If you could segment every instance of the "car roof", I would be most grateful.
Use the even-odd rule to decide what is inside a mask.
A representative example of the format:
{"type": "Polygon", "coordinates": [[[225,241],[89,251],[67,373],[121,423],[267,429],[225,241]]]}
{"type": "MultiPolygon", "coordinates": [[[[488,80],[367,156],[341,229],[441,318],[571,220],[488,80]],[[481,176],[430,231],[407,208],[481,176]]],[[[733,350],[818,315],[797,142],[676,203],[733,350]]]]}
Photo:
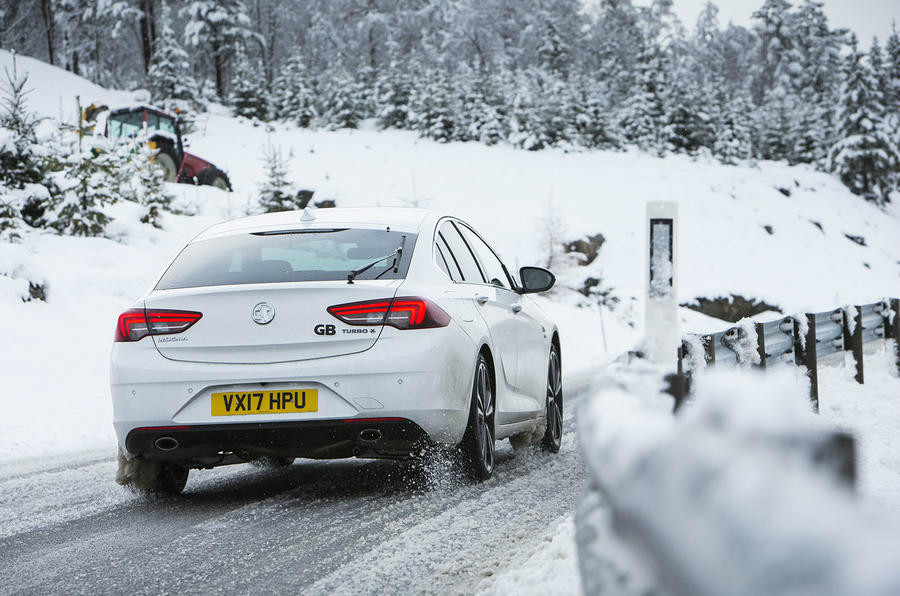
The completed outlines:
{"type": "Polygon", "coordinates": [[[430,217],[441,217],[438,213],[429,209],[394,207],[371,207],[337,208],[311,208],[301,211],[286,211],[245,217],[215,224],[194,238],[194,242],[216,237],[242,233],[296,229],[313,229],[324,226],[332,227],[381,228],[389,227],[393,230],[404,232],[417,233],[425,220],[430,217]]]}

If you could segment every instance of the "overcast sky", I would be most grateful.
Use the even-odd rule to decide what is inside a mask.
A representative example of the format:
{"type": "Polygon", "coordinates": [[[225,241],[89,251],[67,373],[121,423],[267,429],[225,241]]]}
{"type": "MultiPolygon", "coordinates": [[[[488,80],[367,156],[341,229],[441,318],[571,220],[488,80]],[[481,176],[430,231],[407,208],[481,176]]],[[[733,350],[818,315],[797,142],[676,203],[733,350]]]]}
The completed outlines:
{"type": "MultiPolygon", "coordinates": [[[[891,31],[892,21],[897,21],[900,28],[900,0],[824,0],[824,9],[832,28],[846,27],[856,32],[862,44],[868,47],[873,36],[877,35],[884,46],[884,42],[891,31]]],[[[763,4],[763,0],[713,0],[719,9],[720,22],[724,26],[730,21],[737,25],[751,25],[751,14],[763,4]]],[[[702,7],[706,5],[706,0],[674,0],[674,10],[688,30],[692,30],[702,7]]],[[[634,5],[649,5],[651,0],[633,0],[634,5]]],[[[791,5],[801,5],[803,0],[792,0],[791,5]]]]}

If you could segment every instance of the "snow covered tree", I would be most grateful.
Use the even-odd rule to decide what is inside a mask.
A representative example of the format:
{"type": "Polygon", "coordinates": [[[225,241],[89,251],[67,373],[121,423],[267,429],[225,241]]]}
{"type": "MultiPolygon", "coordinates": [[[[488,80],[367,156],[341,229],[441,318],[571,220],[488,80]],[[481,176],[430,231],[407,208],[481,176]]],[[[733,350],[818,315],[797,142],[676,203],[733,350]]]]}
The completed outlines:
{"type": "Polygon", "coordinates": [[[793,162],[794,150],[796,146],[796,141],[793,136],[796,130],[795,123],[797,104],[797,98],[782,84],[766,92],[764,103],[756,108],[754,128],[757,134],[755,145],[759,158],[771,160],[789,160],[793,162]]]}
{"type": "MultiPolygon", "coordinates": [[[[900,116],[900,35],[894,26],[891,34],[888,38],[886,45],[885,77],[887,82],[888,95],[885,99],[886,106],[896,121],[900,116]]],[[[895,129],[900,127],[900,121],[896,122],[895,129]]]]}
{"type": "Polygon", "coordinates": [[[528,150],[539,150],[547,147],[547,140],[543,137],[544,130],[539,120],[535,86],[529,76],[524,73],[519,73],[509,83],[513,89],[511,104],[509,110],[509,142],[518,147],[528,150]]]}
{"type": "Polygon", "coordinates": [[[572,87],[557,77],[540,73],[535,73],[535,81],[539,84],[536,90],[540,98],[536,105],[533,131],[540,144],[540,148],[547,147],[562,147],[572,145],[578,137],[575,126],[578,112],[583,109],[578,102],[578,95],[572,92],[572,87]]]}
{"type": "Polygon", "coordinates": [[[630,94],[618,109],[617,120],[627,141],[636,145],[645,151],[661,151],[664,147],[663,141],[665,121],[665,110],[664,103],[668,85],[667,72],[668,63],[663,50],[656,40],[648,40],[637,58],[635,84],[630,94]]]}
{"type": "Polygon", "coordinates": [[[751,152],[751,103],[748,97],[740,95],[720,106],[715,123],[714,138],[712,148],[713,154],[723,163],[733,165],[752,157],[751,152]]]}
{"type": "Polygon", "coordinates": [[[182,8],[181,15],[186,21],[184,36],[187,44],[192,47],[201,49],[205,52],[213,66],[216,97],[227,98],[229,70],[236,49],[242,42],[255,36],[251,29],[251,23],[242,0],[192,0],[182,8]]]}
{"type": "Polygon", "coordinates": [[[296,197],[292,190],[292,186],[287,177],[287,166],[280,149],[268,144],[263,153],[263,160],[266,169],[267,179],[260,188],[260,207],[267,213],[297,209],[299,206],[296,202],[296,197]]]}
{"type": "Polygon", "coordinates": [[[333,73],[324,87],[323,98],[324,102],[320,110],[322,123],[330,129],[356,128],[365,115],[362,109],[360,96],[361,92],[360,87],[348,73],[341,71],[333,73]]]}
{"type": "Polygon", "coordinates": [[[379,127],[383,129],[389,128],[406,129],[410,128],[411,115],[410,106],[413,83],[408,73],[399,67],[396,62],[392,62],[388,69],[384,70],[379,79],[378,86],[380,90],[380,101],[381,107],[377,115],[379,127]]]}
{"type": "Polygon", "coordinates": [[[507,133],[504,121],[504,100],[496,87],[495,81],[485,72],[475,72],[467,69],[457,75],[455,85],[460,91],[460,102],[455,139],[462,141],[478,141],[488,145],[494,145],[506,138],[507,133]]]}
{"type": "Polygon", "coordinates": [[[762,7],[752,14],[757,23],[756,29],[759,39],[758,48],[759,54],[753,84],[754,99],[757,105],[764,103],[766,94],[776,86],[776,76],[790,49],[794,35],[792,29],[793,20],[790,11],[791,4],[786,0],[765,0],[762,7]]]}
{"type": "Polygon", "coordinates": [[[635,63],[644,45],[644,36],[641,30],[641,20],[640,13],[630,0],[601,0],[587,42],[590,51],[588,55],[590,70],[596,73],[596,79],[608,83],[608,95],[612,105],[616,105],[623,101],[634,90],[636,73],[635,63]]]}
{"type": "Polygon", "coordinates": [[[36,130],[40,120],[26,108],[28,76],[18,77],[14,58],[12,72],[7,70],[4,93],[0,109],[0,240],[11,240],[18,237],[23,223],[38,227],[45,222],[44,215],[57,191],[56,186],[48,176],[46,164],[39,146],[36,130]]]}
{"type": "Polygon", "coordinates": [[[839,140],[829,151],[830,169],[838,174],[846,186],[854,193],[872,201],[883,203],[889,201],[897,170],[900,165],[900,151],[887,130],[884,118],[885,113],[884,100],[871,66],[865,60],[864,54],[858,49],[855,36],[853,36],[851,53],[847,58],[845,81],[842,91],[839,140]]]}
{"type": "Polygon", "coordinates": [[[455,111],[453,93],[449,82],[442,71],[432,71],[426,74],[427,83],[423,87],[413,98],[413,110],[415,114],[414,127],[424,136],[442,142],[450,142],[455,136],[455,111]]]}
{"type": "Polygon", "coordinates": [[[143,143],[130,154],[134,167],[134,175],[132,181],[134,185],[138,202],[146,209],[140,222],[150,224],[157,228],[162,228],[161,219],[162,211],[171,211],[171,205],[173,197],[166,188],[164,171],[153,161],[154,153],[150,148],[148,143],[143,143]]]}
{"type": "Polygon", "coordinates": [[[604,87],[588,79],[582,79],[576,86],[581,96],[577,104],[578,109],[575,115],[574,127],[579,144],[589,148],[606,149],[621,149],[622,141],[611,117],[611,109],[604,87]]]}
{"type": "Polygon", "coordinates": [[[63,161],[64,170],[63,179],[60,184],[62,188],[62,199],[56,207],[51,217],[50,226],[61,234],[77,236],[101,236],[111,218],[103,212],[102,208],[117,201],[119,197],[118,174],[115,168],[116,161],[112,154],[97,147],[90,147],[85,143],[74,153],[65,157],[63,161]]]}
{"type": "Polygon", "coordinates": [[[310,127],[318,116],[315,101],[318,93],[316,81],[310,77],[309,71],[304,66],[300,56],[296,55],[289,59],[276,77],[273,86],[273,101],[274,117],[284,120],[292,120],[299,126],[306,128],[310,127]]]}
{"type": "Polygon", "coordinates": [[[188,54],[181,45],[172,27],[171,12],[168,3],[163,1],[158,27],[158,35],[154,43],[147,76],[147,81],[154,102],[168,109],[178,105],[196,103],[198,99],[197,84],[192,75],[188,54]]]}
{"type": "Polygon", "coordinates": [[[236,116],[263,121],[268,120],[267,92],[261,64],[248,57],[246,51],[240,50],[236,68],[232,82],[232,90],[230,98],[230,104],[236,116]]]}

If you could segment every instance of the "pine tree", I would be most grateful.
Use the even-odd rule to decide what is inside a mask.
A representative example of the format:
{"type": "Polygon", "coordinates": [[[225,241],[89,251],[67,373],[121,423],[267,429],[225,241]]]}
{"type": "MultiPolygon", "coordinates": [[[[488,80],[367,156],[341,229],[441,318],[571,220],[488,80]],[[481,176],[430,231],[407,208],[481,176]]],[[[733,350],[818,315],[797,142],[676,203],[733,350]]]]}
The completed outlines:
{"type": "Polygon", "coordinates": [[[571,92],[572,87],[554,76],[544,74],[539,71],[535,75],[541,100],[537,103],[536,116],[534,123],[536,136],[540,139],[540,148],[547,147],[566,147],[574,144],[578,137],[575,126],[577,115],[584,107],[580,105],[578,95],[571,92]]]}
{"type": "Polygon", "coordinates": [[[605,149],[621,149],[623,140],[618,136],[618,131],[613,124],[608,99],[600,85],[589,80],[582,80],[577,86],[581,94],[580,107],[575,117],[575,127],[578,143],[588,148],[605,149]]]}
{"type": "Polygon", "coordinates": [[[627,141],[644,150],[660,152],[664,147],[664,138],[665,115],[664,100],[668,83],[666,74],[667,64],[663,50],[655,40],[648,40],[637,58],[635,84],[630,95],[618,110],[617,120],[627,141]]]}
{"type": "Polygon", "coordinates": [[[62,199],[54,211],[50,224],[58,233],[76,236],[101,236],[111,218],[102,211],[103,207],[116,202],[119,198],[116,161],[112,154],[97,147],[91,147],[85,142],[78,150],[63,159],[64,172],[62,185],[62,199]]]}
{"type": "Polygon", "coordinates": [[[330,129],[357,128],[358,124],[364,117],[360,104],[360,87],[347,73],[342,71],[333,73],[325,87],[323,98],[324,102],[321,111],[321,119],[323,124],[330,129]]]}
{"type": "MultiPolygon", "coordinates": [[[[900,36],[894,27],[887,41],[884,70],[887,89],[884,100],[886,112],[885,125],[895,145],[900,146],[900,36]]],[[[893,185],[894,189],[900,189],[900,167],[893,177],[893,185]]]]}
{"type": "Polygon", "coordinates": [[[858,49],[855,36],[852,37],[852,52],[847,58],[845,81],[842,91],[840,118],[840,139],[829,151],[830,167],[851,191],[869,200],[881,203],[889,201],[897,170],[900,165],[900,151],[886,129],[884,118],[884,101],[871,65],[866,62],[863,53],[858,49]]]}
{"type": "Polygon", "coordinates": [[[312,126],[318,115],[315,103],[317,92],[317,86],[315,80],[311,78],[299,55],[295,55],[289,59],[276,77],[273,86],[273,117],[285,120],[292,120],[299,126],[305,128],[312,126]]]}
{"type": "Polygon", "coordinates": [[[5,92],[0,108],[0,240],[13,240],[20,237],[23,223],[38,227],[45,223],[44,215],[59,190],[48,174],[46,164],[38,147],[37,128],[40,121],[27,107],[27,76],[19,77],[16,70],[15,57],[12,72],[6,71],[5,92]]]}
{"type": "Polygon", "coordinates": [[[431,71],[427,76],[427,82],[422,90],[414,97],[415,127],[422,136],[442,142],[449,142],[455,137],[455,117],[456,111],[453,104],[453,94],[446,76],[440,71],[431,71]]]}
{"type": "Polygon", "coordinates": [[[715,136],[712,148],[714,154],[722,163],[733,165],[751,157],[751,122],[749,117],[751,109],[751,103],[748,97],[739,95],[721,105],[715,123],[715,136]]]}
{"type": "Polygon", "coordinates": [[[137,191],[137,200],[146,209],[140,220],[140,222],[150,224],[157,228],[162,228],[161,219],[163,211],[171,211],[171,205],[173,197],[167,190],[164,173],[160,167],[153,161],[154,153],[146,142],[131,154],[135,175],[132,179],[137,191]]]}
{"type": "Polygon", "coordinates": [[[246,40],[257,37],[251,30],[251,22],[246,13],[246,8],[242,0],[192,0],[183,7],[181,13],[186,22],[184,35],[187,45],[200,49],[205,53],[213,67],[216,98],[227,98],[229,86],[229,68],[234,57],[235,51],[246,40]]]}
{"type": "Polygon", "coordinates": [[[544,136],[544,128],[540,121],[536,86],[531,78],[531,73],[518,73],[514,80],[509,83],[515,90],[512,94],[513,99],[511,103],[509,117],[509,142],[518,147],[533,151],[541,150],[547,146],[547,140],[544,136]]]}
{"type": "Polygon", "coordinates": [[[759,139],[755,144],[758,156],[763,159],[772,160],[788,160],[794,163],[794,151],[797,144],[793,136],[796,131],[797,98],[790,92],[786,85],[779,85],[765,93],[765,102],[756,109],[755,129],[759,139]]]}
{"type": "Polygon", "coordinates": [[[400,129],[406,129],[410,128],[412,116],[410,107],[413,83],[406,71],[400,68],[396,62],[392,62],[388,68],[382,72],[378,82],[378,86],[380,90],[379,96],[381,108],[377,115],[379,127],[383,129],[391,128],[400,129]]]}
{"type": "Polygon", "coordinates": [[[171,14],[168,3],[163,1],[158,27],[158,37],[154,43],[152,57],[147,76],[148,83],[154,102],[168,109],[181,106],[196,104],[198,99],[198,88],[192,74],[187,52],[182,47],[172,27],[171,14]]]}
{"type": "Polygon", "coordinates": [[[268,213],[298,209],[296,198],[292,191],[292,186],[287,179],[287,166],[280,149],[267,144],[263,154],[263,160],[267,174],[267,180],[260,188],[260,205],[264,212],[268,213]]]}
{"type": "Polygon", "coordinates": [[[266,100],[268,94],[266,89],[261,64],[249,58],[243,48],[240,52],[232,82],[232,90],[230,98],[230,103],[235,115],[253,120],[264,121],[268,119],[269,112],[266,100]]]}
{"type": "MultiPolygon", "coordinates": [[[[886,49],[886,53],[885,74],[887,82],[888,95],[885,99],[885,104],[889,113],[893,115],[896,121],[900,116],[900,36],[895,27],[887,40],[886,49]]],[[[900,122],[897,122],[897,126],[900,127],[900,122]]]]}
{"type": "Polygon", "coordinates": [[[461,90],[460,107],[458,115],[458,124],[455,128],[457,141],[476,141],[489,145],[494,145],[505,139],[507,134],[504,119],[503,99],[495,87],[495,83],[488,73],[467,71],[456,76],[454,86],[461,90]]]}
{"type": "Polygon", "coordinates": [[[787,0],[765,0],[762,7],[753,14],[753,18],[758,21],[756,29],[759,40],[758,46],[759,56],[755,66],[756,71],[753,83],[753,95],[756,105],[764,103],[766,95],[776,86],[777,73],[791,47],[793,35],[792,26],[792,19],[789,12],[791,5],[787,0]]]}

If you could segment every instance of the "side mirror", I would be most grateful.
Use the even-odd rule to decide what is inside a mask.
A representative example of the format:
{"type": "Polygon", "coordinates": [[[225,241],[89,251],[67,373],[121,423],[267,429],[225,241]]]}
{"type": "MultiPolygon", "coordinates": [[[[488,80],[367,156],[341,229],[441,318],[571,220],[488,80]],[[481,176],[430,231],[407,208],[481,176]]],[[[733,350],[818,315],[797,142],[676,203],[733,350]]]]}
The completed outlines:
{"type": "Polygon", "coordinates": [[[554,275],[548,270],[543,268],[527,266],[521,267],[519,271],[522,284],[521,293],[535,293],[547,291],[552,288],[556,280],[554,275]]]}

